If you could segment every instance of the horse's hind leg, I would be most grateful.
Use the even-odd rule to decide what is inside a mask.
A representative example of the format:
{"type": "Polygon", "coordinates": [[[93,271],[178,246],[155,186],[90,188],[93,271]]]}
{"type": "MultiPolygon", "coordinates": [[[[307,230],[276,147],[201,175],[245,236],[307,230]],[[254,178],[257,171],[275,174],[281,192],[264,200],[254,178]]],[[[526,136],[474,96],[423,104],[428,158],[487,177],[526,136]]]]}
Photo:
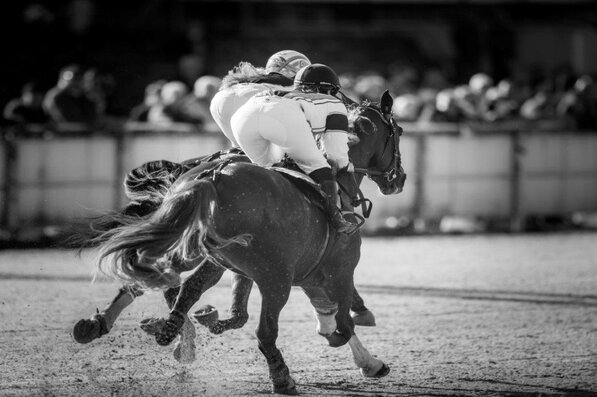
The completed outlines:
{"type": "MultiPolygon", "coordinates": [[[[249,316],[247,308],[249,298],[253,285],[253,281],[237,273],[232,273],[232,303],[229,310],[230,318],[223,320],[217,320],[203,324],[208,326],[209,331],[215,334],[220,334],[228,330],[242,328],[248,320],[249,316]]],[[[202,314],[209,308],[204,308],[197,311],[195,315],[196,319],[201,322],[202,314]]]]}
{"type": "Polygon", "coordinates": [[[365,306],[364,301],[355,288],[354,287],[351,308],[351,315],[355,324],[361,326],[376,326],[375,317],[373,313],[365,306]]]}
{"type": "Polygon", "coordinates": [[[269,372],[273,387],[273,392],[288,395],[294,395],[298,394],[296,390],[295,382],[290,375],[288,367],[285,363],[281,353],[276,346],[276,342],[278,334],[278,325],[279,315],[281,310],[287,302],[290,292],[291,286],[290,281],[283,281],[277,280],[273,283],[269,282],[261,284],[257,281],[262,297],[262,304],[260,318],[256,333],[259,343],[259,349],[265,357],[269,368],[269,372]]]}
{"type": "Polygon", "coordinates": [[[73,328],[73,336],[76,341],[80,343],[88,343],[108,333],[111,329],[114,323],[123,310],[131,304],[135,298],[143,294],[142,290],[133,286],[124,286],[119,289],[117,294],[111,302],[100,312],[100,310],[89,319],[82,319],[77,322],[73,328]]]}
{"type": "Polygon", "coordinates": [[[155,337],[158,344],[163,345],[168,345],[175,339],[186,321],[188,321],[187,313],[191,308],[199,299],[204,292],[216,284],[221,278],[225,269],[210,261],[205,261],[198,266],[184,281],[174,299],[174,291],[166,291],[166,298],[171,309],[168,318],[163,322],[162,327],[155,330],[155,337]]]}

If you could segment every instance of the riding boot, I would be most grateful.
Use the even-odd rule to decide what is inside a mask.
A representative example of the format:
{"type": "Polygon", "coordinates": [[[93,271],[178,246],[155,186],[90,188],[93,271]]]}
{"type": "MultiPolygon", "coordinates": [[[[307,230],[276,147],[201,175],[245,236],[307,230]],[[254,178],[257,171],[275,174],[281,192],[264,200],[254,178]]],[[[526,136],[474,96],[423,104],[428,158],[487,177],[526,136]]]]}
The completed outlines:
{"type": "Polygon", "coordinates": [[[333,227],[341,233],[351,234],[359,228],[359,224],[351,222],[344,217],[340,209],[340,197],[338,192],[339,188],[337,182],[333,180],[326,180],[319,183],[326,196],[326,204],[325,202],[326,211],[329,217],[333,227]]]}

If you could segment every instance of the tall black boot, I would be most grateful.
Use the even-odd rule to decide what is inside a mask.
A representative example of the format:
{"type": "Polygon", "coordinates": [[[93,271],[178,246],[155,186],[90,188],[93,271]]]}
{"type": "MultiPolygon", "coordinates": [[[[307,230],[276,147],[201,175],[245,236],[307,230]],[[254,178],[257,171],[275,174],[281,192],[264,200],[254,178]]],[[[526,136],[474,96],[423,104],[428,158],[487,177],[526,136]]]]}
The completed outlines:
{"type": "Polygon", "coordinates": [[[341,233],[351,234],[359,228],[360,224],[351,222],[345,219],[340,209],[340,203],[339,188],[337,182],[333,180],[326,180],[319,183],[326,196],[326,211],[333,227],[341,233]]]}

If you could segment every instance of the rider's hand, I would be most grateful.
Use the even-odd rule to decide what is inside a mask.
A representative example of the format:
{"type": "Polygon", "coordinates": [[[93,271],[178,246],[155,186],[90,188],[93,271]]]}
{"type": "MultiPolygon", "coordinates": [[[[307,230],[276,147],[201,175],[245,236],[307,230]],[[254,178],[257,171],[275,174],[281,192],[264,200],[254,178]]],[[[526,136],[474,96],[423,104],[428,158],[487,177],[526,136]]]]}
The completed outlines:
{"type": "Polygon", "coordinates": [[[342,167],[342,171],[348,172],[350,173],[354,173],[355,168],[351,161],[349,162],[347,166],[343,168],[342,167]]]}

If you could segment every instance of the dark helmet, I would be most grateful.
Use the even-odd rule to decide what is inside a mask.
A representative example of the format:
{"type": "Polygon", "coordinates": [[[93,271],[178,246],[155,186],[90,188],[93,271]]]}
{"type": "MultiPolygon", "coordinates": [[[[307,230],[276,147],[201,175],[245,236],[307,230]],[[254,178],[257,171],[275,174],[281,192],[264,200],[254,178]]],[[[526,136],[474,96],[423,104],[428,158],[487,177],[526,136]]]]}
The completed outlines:
{"type": "Polygon", "coordinates": [[[341,86],[337,75],[334,70],[327,66],[322,64],[311,64],[299,70],[294,80],[294,89],[303,88],[308,88],[312,87],[321,90],[328,91],[333,94],[337,93],[341,86]]]}

